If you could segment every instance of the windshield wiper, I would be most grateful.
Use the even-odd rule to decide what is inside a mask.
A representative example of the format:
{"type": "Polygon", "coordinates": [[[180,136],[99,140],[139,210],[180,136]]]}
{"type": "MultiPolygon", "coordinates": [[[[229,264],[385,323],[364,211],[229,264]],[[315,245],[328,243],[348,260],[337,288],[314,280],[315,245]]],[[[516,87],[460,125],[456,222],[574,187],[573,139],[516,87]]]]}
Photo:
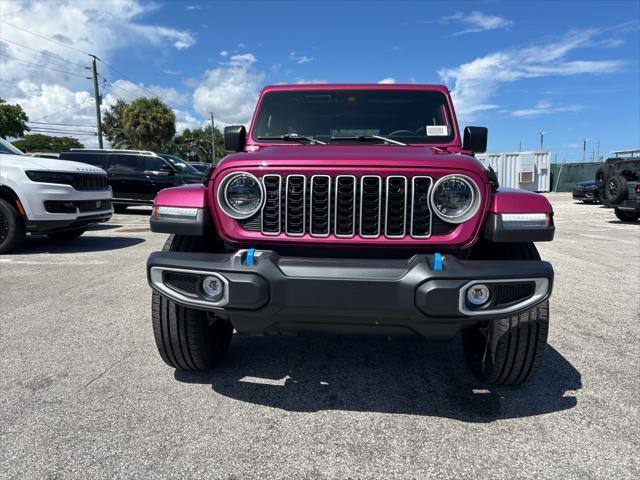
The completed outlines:
{"type": "Polygon", "coordinates": [[[342,141],[342,140],[351,141],[356,141],[363,142],[375,140],[379,140],[396,145],[407,146],[407,144],[387,137],[376,135],[362,135],[360,136],[334,136],[330,137],[331,141],[337,140],[342,141]]]}
{"type": "Polygon", "coordinates": [[[303,143],[302,141],[305,140],[311,143],[324,145],[327,143],[322,141],[318,140],[313,137],[309,136],[300,135],[294,133],[290,134],[285,134],[278,136],[258,136],[257,139],[260,140],[272,140],[293,141],[297,141],[303,143]]]}

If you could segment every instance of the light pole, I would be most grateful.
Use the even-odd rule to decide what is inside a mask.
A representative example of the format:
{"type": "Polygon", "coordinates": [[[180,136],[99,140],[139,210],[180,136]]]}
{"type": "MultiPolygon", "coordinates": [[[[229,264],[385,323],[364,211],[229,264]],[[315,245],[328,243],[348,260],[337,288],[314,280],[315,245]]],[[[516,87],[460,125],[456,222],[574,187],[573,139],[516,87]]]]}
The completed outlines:
{"type": "Polygon", "coordinates": [[[549,133],[551,132],[547,132],[541,131],[543,132],[538,132],[538,134],[540,137],[540,151],[543,152],[544,150],[544,135],[549,133]]]}
{"type": "Polygon", "coordinates": [[[583,145],[582,151],[583,149],[582,156],[582,161],[584,164],[585,160],[586,150],[587,140],[589,140],[585,138],[583,139],[582,140],[583,145]]]}
{"type": "Polygon", "coordinates": [[[214,120],[214,116],[213,112],[210,112],[211,125],[212,143],[212,163],[214,164],[216,163],[215,152],[215,139],[214,120]]]}

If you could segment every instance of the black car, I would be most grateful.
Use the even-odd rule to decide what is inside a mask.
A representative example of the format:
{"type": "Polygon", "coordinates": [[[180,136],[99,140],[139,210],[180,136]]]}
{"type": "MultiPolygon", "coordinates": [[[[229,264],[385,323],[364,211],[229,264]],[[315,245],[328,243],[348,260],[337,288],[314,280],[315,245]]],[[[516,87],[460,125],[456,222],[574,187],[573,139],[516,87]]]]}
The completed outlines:
{"type": "Polygon", "coordinates": [[[599,200],[599,189],[597,185],[595,180],[577,182],[573,188],[572,193],[573,199],[581,201],[585,203],[597,203],[599,200]]]}
{"type": "Polygon", "coordinates": [[[113,191],[113,203],[115,212],[123,212],[127,206],[138,205],[151,205],[157,193],[162,189],[190,183],[201,183],[203,174],[178,157],[167,154],[157,154],[151,151],[95,149],[72,149],[60,153],[60,159],[80,162],[103,168],[107,173],[109,183],[113,191]]]}
{"type": "Polygon", "coordinates": [[[208,169],[212,167],[215,168],[215,165],[211,163],[195,162],[189,162],[189,165],[193,167],[203,174],[207,172],[208,169]]]}

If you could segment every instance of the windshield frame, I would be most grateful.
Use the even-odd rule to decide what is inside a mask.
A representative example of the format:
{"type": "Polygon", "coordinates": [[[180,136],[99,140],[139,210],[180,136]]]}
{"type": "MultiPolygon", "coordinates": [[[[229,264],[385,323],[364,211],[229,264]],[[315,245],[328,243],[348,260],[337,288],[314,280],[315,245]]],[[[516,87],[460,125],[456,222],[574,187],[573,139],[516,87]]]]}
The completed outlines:
{"type": "Polygon", "coordinates": [[[10,154],[17,155],[26,156],[26,154],[6,140],[0,137],[0,144],[5,148],[11,151],[7,152],[3,151],[0,151],[1,155],[2,154],[12,155],[10,154]]]}
{"type": "Polygon", "coordinates": [[[178,173],[183,174],[201,175],[202,173],[183,159],[175,155],[171,154],[161,153],[157,153],[160,157],[171,165],[178,173]],[[182,163],[190,170],[181,170],[176,167],[177,160],[182,163]]]}
{"type": "MultiPolygon", "coordinates": [[[[438,92],[444,95],[447,108],[447,114],[453,130],[453,136],[450,141],[437,143],[417,142],[407,142],[409,146],[426,146],[440,148],[462,148],[462,142],[456,115],[449,90],[443,85],[397,84],[307,84],[303,85],[281,85],[264,87],[254,112],[247,137],[247,146],[256,146],[260,147],[271,146],[301,146],[297,142],[270,141],[260,140],[254,137],[254,128],[265,96],[273,92],[288,92],[295,91],[299,92],[359,90],[409,91],[423,91],[438,92]]],[[[352,143],[342,142],[338,145],[345,147],[350,146],[378,146],[382,144],[373,142],[369,143],[356,142],[352,143]]],[[[320,145],[310,144],[305,146],[323,147],[337,144],[330,142],[326,145],[320,145]]]]}

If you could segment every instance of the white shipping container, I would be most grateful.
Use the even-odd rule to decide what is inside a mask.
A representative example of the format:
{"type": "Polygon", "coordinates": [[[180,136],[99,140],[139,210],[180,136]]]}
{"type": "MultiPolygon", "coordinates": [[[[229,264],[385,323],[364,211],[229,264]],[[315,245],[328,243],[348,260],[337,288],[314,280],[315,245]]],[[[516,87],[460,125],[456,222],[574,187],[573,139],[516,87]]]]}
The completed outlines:
{"type": "Polygon", "coordinates": [[[491,166],[496,172],[500,186],[515,188],[539,192],[546,192],[550,191],[550,152],[543,152],[527,151],[525,152],[485,153],[476,155],[476,158],[483,163],[486,167],[491,166]]]}

